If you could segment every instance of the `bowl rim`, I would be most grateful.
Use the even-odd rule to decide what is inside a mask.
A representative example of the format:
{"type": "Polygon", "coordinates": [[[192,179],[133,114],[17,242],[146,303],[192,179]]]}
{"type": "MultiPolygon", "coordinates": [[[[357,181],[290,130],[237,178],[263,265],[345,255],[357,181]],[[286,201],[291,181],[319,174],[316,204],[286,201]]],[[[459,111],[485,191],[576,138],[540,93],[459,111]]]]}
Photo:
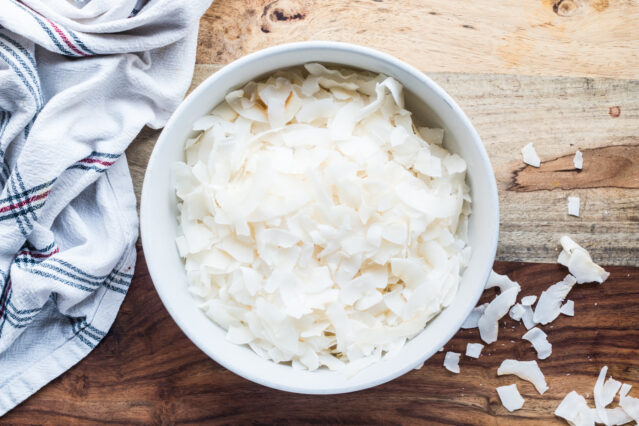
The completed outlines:
{"type": "MultiPolygon", "coordinates": [[[[145,244],[145,236],[154,230],[148,228],[149,222],[146,218],[154,215],[148,209],[149,189],[147,183],[150,173],[162,147],[170,142],[166,138],[167,129],[171,128],[189,104],[212,86],[222,73],[230,73],[248,64],[269,56],[292,51],[332,50],[369,56],[402,70],[426,85],[452,109],[457,119],[468,131],[479,152],[479,159],[483,166],[492,171],[487,182],[492,215],[489,226],[495,228],[482,250],[490,254],[490,264],[482,278],[482,282],[486,282],[495,259],[499,232],[499,201],[495,175],[486,150],[478,133],[468,117],[448,93],[423,72],[411,65],[389,54],[371,48],[349,43],[329,41],[306,41],[281,44],[265,48],[241,57],[224,66],[214,74],[202,81],[179,105],[167,121],[154,146],[145,172],[140,199],[140,229],[142,248],[145,244]]],[[[169,315],[191,342],[213,360],[235,374],[255,383],[279,390],[304,394],[335,394],[352,392],[367,389],[385,383],[405,374],[420,364],[405,366],[364,384],[337,388],[318,389],[301,386],[292,386],[270,381],[238,369],[232,364],[218,358],[200,343],[200,338],[183,322],[171,302],[171,296],[156,284],[156,280],[160,278],[161,268],[154,260],[145,256],[148,271],[156,291],[169,315]]],[[[443,347],[458,331],[465,318],[459,318],[455,327],[443,335],[439,347],[443,347]]],[[[421,361],[429,359],[436,351],[429,353],[425,351],[421,361]]],[[[472,296],[476,306],[483,290],[472,296]]]]}

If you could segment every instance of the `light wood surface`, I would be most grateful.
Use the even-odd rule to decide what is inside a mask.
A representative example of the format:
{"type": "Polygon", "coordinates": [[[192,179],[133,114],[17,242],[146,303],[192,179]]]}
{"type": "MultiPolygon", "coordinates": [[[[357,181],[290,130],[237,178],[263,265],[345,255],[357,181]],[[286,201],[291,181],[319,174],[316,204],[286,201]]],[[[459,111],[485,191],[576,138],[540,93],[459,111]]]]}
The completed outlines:
{"type": "MultiPolygon", "coordinates": [[[[461,356],[459,375],[448,372],[442,365],[444,352],[437,353],[422,367],[384,385],[351,394],[324,396],[297,395],[265,388],[243,379],[220,366],[195,347],[177,327],[162,305],[153,287],[140,249],[134,279],[115,324],[107,336],[87,358],[47,386],[1,420],[7,424],[97,424],[106,422],[120,424],[368,424],[435,424],[514,425],[566,424],[552,415],[564,395],[573,390],[585,396],[593,407],[593,388],[601,366],[609,365],[609,374],[618,380],[633,385],[631,396],[639,396],[639,304],[628,302],[639,300],[639,268],[610,267],[611,277],[604,285],[586,284],[575,287],[568,297],[575,301],[575,317],[562,316],[544,328],[553,347],[552,357],[538,362],[550,389],[540,396],[531,384],[512,376],[496,376],[496,370],[503,359],[534,360],[536,356],[529,343],[520,339],[526,329],[508,318],[501,321],[499,340],[484,349],[479,360],[461,356]],[[501,405],[495,388],[515,383],[526,402],[521,410],[510,413],[501,405]]],[[[494,268],[522,284],[522,295],[537,294],[565,275],[565,268],[555,265],[498,262],[494,268]]],[[[477,329],[460,331],[444,348],[464,354],[467,342],[480,342],[477,329]]],[[[485,299],[492,298],[495,293],[487,292],[485,299]]]]}
{"type": "Polygon", "coordinates": [[[202,21],[197,63],[223,64],[242,55],[271,45],[300,40],[323,40],[346,41],[370,46],[392,54],[428,72],[496,73],[555,76],[593,76],[619,78],[639,78],[639,3],[635,0],[427,0],[216,0],[202,21]]]}
{"type": "MultiPolygon", "coordinates": [[[[559,237],[567,233],[590,251],[594,259],[603,264],[639,266],[639,103],[639,80],[617,80],[597,78],[550,77],[432,72],[428,74],[457,101],[476,127],[489,154],[498,182],[501,224],[498,252],[498,260],[554,263],[557,258],[559,237]],[[542,161],[540,169],[524,165],[520,149],[532,141],[542,161]],[[579,196],[581,200],[581,217],[568,216],[567,196],[579,196]],[[584,153],[584,169],[580,172],[573,169],[572,160],[577,149],[584,153]]],[[[146,129],[127,151],[136,190],[139,196],[147,161],[159,132],[146,129]]],[[[196,65],[192,88],[221,67],[217,65],[196,65]]]]}

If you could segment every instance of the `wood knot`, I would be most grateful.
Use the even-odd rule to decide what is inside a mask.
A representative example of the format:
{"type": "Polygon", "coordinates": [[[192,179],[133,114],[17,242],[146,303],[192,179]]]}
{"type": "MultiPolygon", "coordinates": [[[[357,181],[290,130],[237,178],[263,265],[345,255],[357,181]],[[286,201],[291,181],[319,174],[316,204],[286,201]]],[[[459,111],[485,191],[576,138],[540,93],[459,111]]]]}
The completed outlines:
{"type": "Polygon", "coordinates": [[[608,8],[609,6],[609,0],[592,0],[591,5],[597,12],[601,12],[608,8]]]}
{"type": "Polygon", "coordinates": [[[556,0],[553,4],[553,11],[559,16],[566,17],[570,17],[575,15],[579,12],[583,5],[583,2],[580,0],[556,0]]]}
{"type": "Polygon", "coordinates": [[[295,13],[287,15],[286,12],[283,11],[279,9],[275,9],[272,14],[275,18],[275,19],[279,21],[300,20],[304,19],[304,15],[300,13],[295,13]]]}
{"type": "Polygon", "coordinates": [[[621,108],[618,106],[614,106],[609,108],[609,115],[614,118],[615,118],[619,117],[621,112],[621,108]]]}
{"type": "Polygon", "coordinates": [[[300,21],[306,19],[306,13],[300,9],[300,4],[289,0],[276,0],[267,4],[264,8],[261,17],[262,22],[261,27],[262,32],[269,33],[272,31],[272,24],[277,22],[300,21]]]}

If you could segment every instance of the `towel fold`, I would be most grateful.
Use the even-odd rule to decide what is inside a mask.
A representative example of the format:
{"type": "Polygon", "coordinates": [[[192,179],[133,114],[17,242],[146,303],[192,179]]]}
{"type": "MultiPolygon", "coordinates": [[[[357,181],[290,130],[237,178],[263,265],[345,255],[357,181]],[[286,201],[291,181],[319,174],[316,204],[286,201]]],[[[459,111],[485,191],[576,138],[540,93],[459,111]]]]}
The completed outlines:
{"type": "Polygon", "coordinates": [[[212,0],[4,0],[0,17],[0,417],[88,354],[109,331],[131,282],[136,258],[135,244],[138,233],[136,202],[124,151],[143,127],[161,128],[182,99],[190,83],[194,68],[198,21],[212,0]]]}

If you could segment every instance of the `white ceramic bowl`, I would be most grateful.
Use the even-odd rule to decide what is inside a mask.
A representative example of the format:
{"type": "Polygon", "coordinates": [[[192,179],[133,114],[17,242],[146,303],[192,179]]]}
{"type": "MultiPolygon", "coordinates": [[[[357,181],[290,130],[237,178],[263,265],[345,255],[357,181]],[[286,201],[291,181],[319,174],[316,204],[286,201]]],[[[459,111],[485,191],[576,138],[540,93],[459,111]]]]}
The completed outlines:
{"type": "Polygon", "coordinates": [[[156,143],[147,168],[141,198],[141,233],[147,265],[158,294],[170,314],[181,329],[200,349],[226,368],[245,378],[260,384],[285,391],[314,394],[342,393],[364,389],[389,381],[415,368],[441,348],[457,331],[478,300],[493,264],[497,244],[499,223],[498,200],[495,178],[486,152],[478,135],[467,117],[453,100],[435,83],[415,68],[393,57],[374,50],[350,44],[327,42],[303,42],[272,47],[244,57],[228,65],[207,79],[188,96],[171,117],[156,143]],[[226,93],[281,68],[300,65],[309,62],[343,65],[393,76],[405,86],[407,108],[414,113],[418,124],[445,129],[445,148],[463,157],[468,165],[468,176],[473,201],[469,227],[469,245],[473,248],[472,258],[462,278],[458,292],[451,304],[426,326],[423,332],[407,343],[396,357],[375,364],[348,380],[340,373],[322,369],[313,372],[301,371],[263,359],[246,347],[226,342],[224,331],[203,314],[187,291],[184,267],[175,245],[177,226],[176,200],[169,171],[172,164],[183,159],[183,144],[191,132],[192,123],[222,101],[226,93]]]}

